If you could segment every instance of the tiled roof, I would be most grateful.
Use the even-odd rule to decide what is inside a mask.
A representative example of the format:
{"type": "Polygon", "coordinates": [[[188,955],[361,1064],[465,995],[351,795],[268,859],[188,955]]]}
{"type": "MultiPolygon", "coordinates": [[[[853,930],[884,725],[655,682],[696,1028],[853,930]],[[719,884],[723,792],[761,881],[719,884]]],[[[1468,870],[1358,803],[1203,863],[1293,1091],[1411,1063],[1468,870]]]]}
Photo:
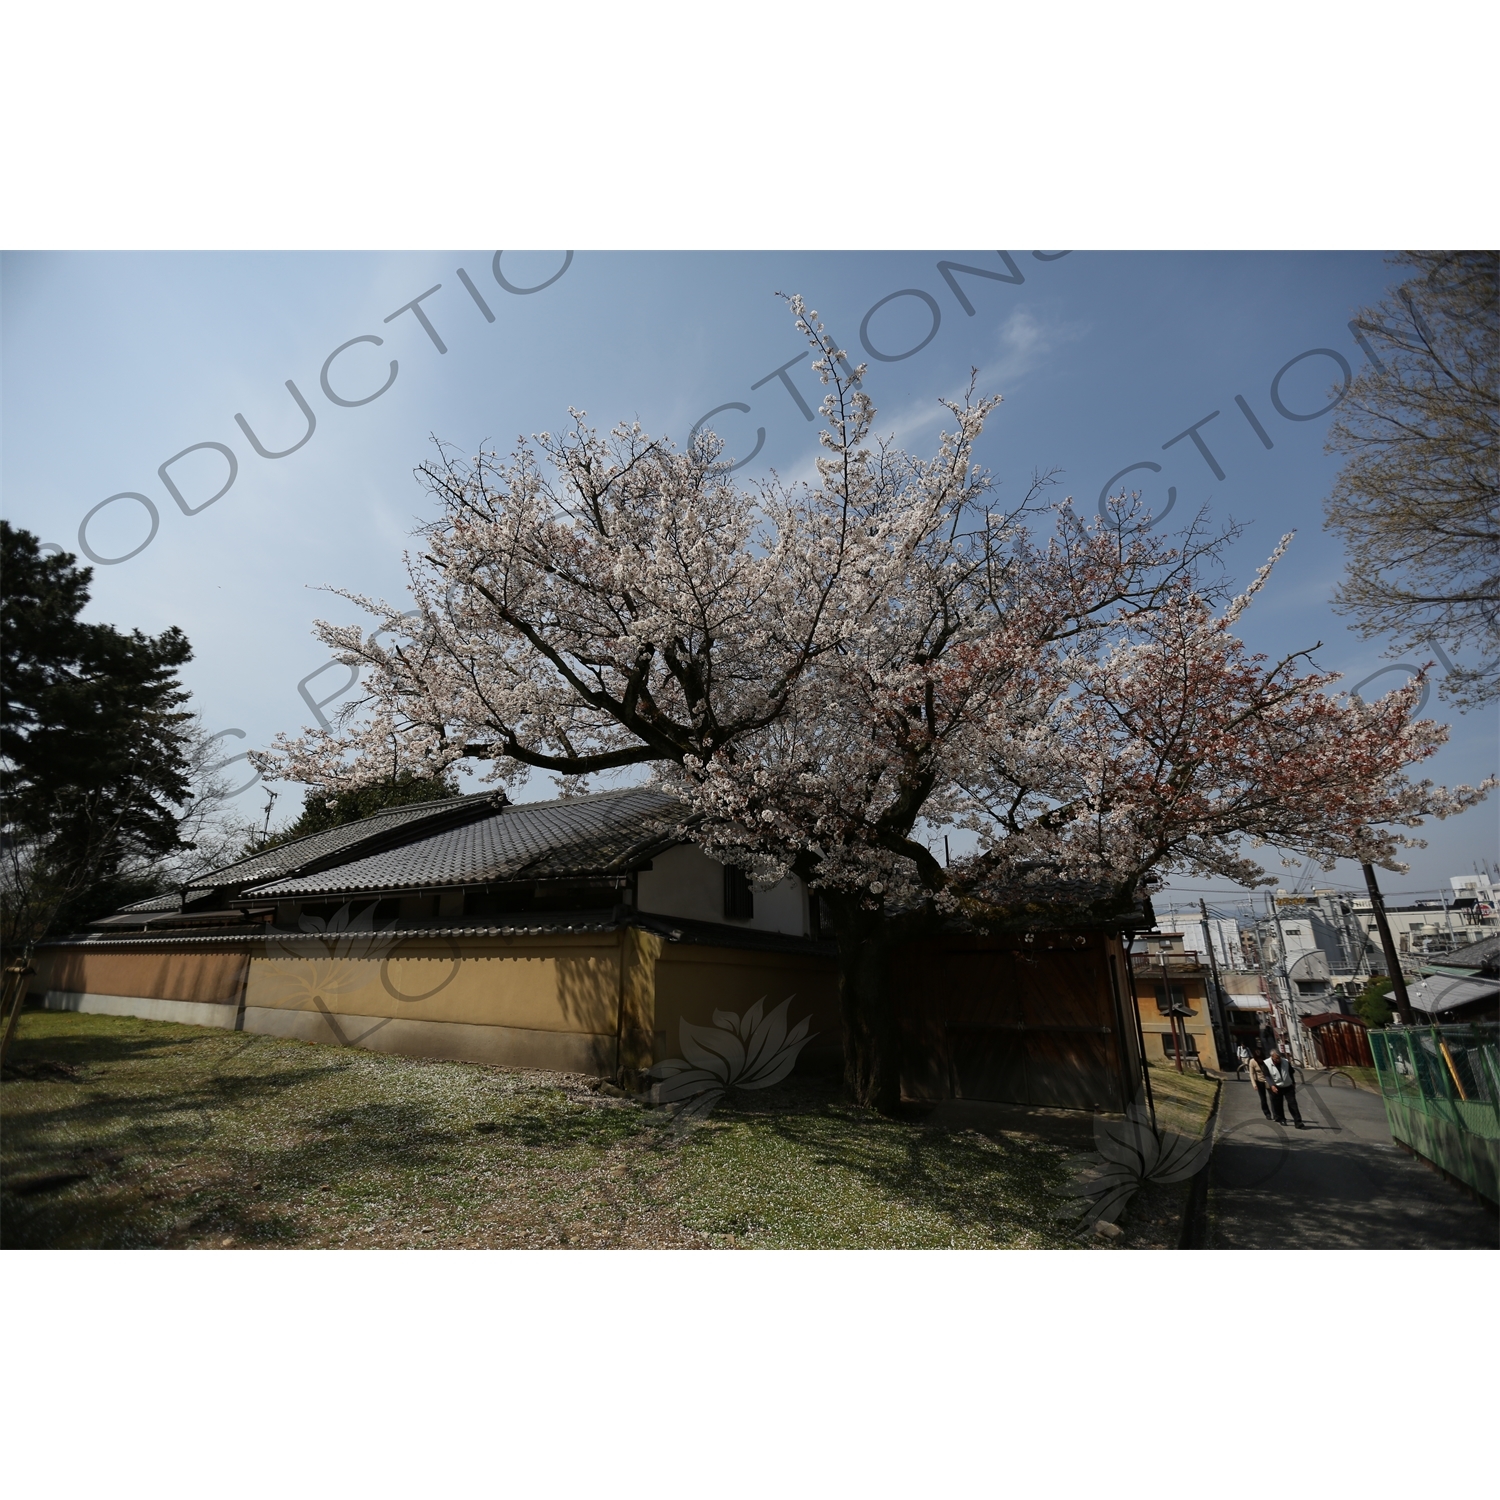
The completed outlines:
{"type": "Polygon", "coordinates": [[[680,835],[685,810],[676,799],[650,788],[632,788],[548,802],[508,805],[487,817],[312,873],[269,881],[245,892],[256,898],[380,892],[622,873],[680,835]]]}
{"type": "Polygon", "coordinates": [[[1445,969],[1463,968],[1482,969],[1492,966],[1500,955],[1500,933],[1485,936],[1474,942],[1445,954],[1435,961],[1445,969]]]}
{"type": "Polygon", "coordinates": [[[192,894],[206,894],[209,889],[242,888],[262,882],[289,877],[372,842],[381,842],[409,831],[415,833],[424,822],[446,823],[481,816],[502,794],[486,792],[397,807],[277,846],[200,878],[192,894]]]}
{"type": "Polygon", "coordinates": [[[181,908],[181,897],[177,892],[150,898],[121,907],[118,914],[145,914],[161,912],[178,912],[181,908]]]}

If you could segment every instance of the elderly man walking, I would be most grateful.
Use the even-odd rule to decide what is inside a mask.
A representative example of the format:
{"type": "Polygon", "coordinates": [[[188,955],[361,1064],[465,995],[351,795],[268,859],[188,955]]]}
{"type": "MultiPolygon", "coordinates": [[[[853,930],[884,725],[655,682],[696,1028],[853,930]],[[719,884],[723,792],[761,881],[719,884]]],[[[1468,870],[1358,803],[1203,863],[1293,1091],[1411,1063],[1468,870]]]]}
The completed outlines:
{"type": "Polygon", "coordinates": [[[1265,1062],[1260,1053],[1259,1045],[1250,1056],[1248,1062],[1248,1076],[1251,1083],[1256,1089],[1263,1114],[1269,1121],[1273,1117],[1268,1102],[1268,1081],[1265,1069],[1265,1062]]]}
{"type": "Polygon", "coordinates": [[[1292,1064],[1276,1047],[1272,1049],[1265,1066],[1275,1123],[1286,1125],[1285,1110],[1289,1108],[1297,1129],[1305,1128],[1296,1099],[1296,1087],[1292,1064]]]}

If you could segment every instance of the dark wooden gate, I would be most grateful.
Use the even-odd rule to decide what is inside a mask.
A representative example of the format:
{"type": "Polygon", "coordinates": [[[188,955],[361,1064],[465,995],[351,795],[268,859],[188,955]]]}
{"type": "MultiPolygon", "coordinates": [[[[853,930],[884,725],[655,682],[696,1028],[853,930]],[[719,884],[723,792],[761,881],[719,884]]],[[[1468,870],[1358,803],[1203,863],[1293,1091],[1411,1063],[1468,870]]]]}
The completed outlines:
{"type": "Polygon", "coordinates": [[[1140,1062],[1127,994],[1119,986],[1128,983],[1118,942],[1102,935],[1038,934],[1030,945],[1019,939],[952,938],[915,944],[898,954],[895,976],[905,1056],[904,1092],[918,1099],[962,1098],[1064,1108],[1121,1110],[1134,1094],[1140,1062]]]}
{"type": "Polygon", "coordinates": [[[1368,1038],[1366,1024],[1358,1017],[1330,1014],[1302,1019],[1302,1025],[1311,1033],[1320,1064],[1326,1068],[1354,1066],[1373,1067],[1374,1063],[1368,1038]]]}

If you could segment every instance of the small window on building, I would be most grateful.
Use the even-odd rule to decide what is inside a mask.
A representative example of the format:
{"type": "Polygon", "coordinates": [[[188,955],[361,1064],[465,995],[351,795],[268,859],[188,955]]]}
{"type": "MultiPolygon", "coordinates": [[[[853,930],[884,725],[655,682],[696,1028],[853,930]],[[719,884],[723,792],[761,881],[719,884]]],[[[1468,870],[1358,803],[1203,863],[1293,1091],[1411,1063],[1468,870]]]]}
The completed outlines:
{"type": "MultiPolygon", "coordinates": [[[[1196,1038],[1190,1033],[1186,1033],[1182,1036],[1184,1057],[1197,1057],[1197,1052],[1196,1038]]],[[[1170,1033],[1162,1034],[1163,1051],[1166,1056],[1175,1058],[1177,1039],[1170,1033]]]]}
{"type": "Polygon", "coordinates": [[[1178,1015],[1194,1013],[1188,1005],[1184,985],[1157,982],[1154,986],[1156,1001],[1159,1012],[1164,1015],[1172,1014],[1175,1010],[1178,1015]]]}
{"type": "Polygon", "coordinates": [[[753,891],[748,877],[743,870],[735,866],[725,865],[724,870],[724,915],[727,920],[741,920],[753,918],[754,913],[753,891]]]}

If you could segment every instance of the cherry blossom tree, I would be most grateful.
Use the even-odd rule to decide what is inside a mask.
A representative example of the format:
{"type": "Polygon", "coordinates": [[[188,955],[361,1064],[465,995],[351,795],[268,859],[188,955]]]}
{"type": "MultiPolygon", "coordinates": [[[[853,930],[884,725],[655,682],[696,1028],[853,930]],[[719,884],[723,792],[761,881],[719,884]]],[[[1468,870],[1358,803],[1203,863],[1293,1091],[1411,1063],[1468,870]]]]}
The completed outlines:
{"type": "Polygon", "coordinates": [[[1032,709],[1045,731],[1024,738],[992,733],[983,760],[947,789],[941,812],[978,835],[979,852],[962,873],[966,895],[1000,905],[1032,897],[1041,879],[1069,881],[1107,901],[1122,901],[1164,871],[1221,875],[1247,887],[1272,880],[1242,848],[1274,847],[1331,869],[1338,859],[1376,862],[1400,871],[1399,850],[1424,844],[1404,831],[1473,807],[1495,783],[1449,789],[1410,779],[1405,770],[1435,753],[1448,737],[1447,727],[1410,717],[1423,688],[1420,677],[1370,705],[1328,691],[1339,675],[1313,670],[1307,650],[1274,661],[1250,653],[1231,631],[1292,538],[1286,537],[1249,588],[1217,616],[1202,596],[1184,587],[1100,652],[1059,654],[1038,677],[1032,709]]]}
{"type": "Polygon", "coordinates": [[[347,593],[379,622],[378,630],[319,624],[337,659],[365,668],[366,689],[333,730],[279,741],[262,768],[330,791],[407,772],[430,777],[467,758],[504,782],[538,769],[576,780],[638,766],[679,797],[695,839],[766,884],[794,872],[821,894],[839,949],[847,1083],[857,1101],[890,1110],[899,1098],[899,1047],[887,959],[891,942],[953,915],[992,925],[1080,910],[1117,914],[1164,868],[1193,868],[1263,878],[1237,851],[1246,837],[1331,860],[1356,847],[1389,860],[1402,836],[1373,829],[1456,810],[1480,793],[1411,785],[1402,770],[1443,742],[1437,725],[1410,723],[1412,686],[1367,707],[1329,695],[1330,677],[1250,657],[1229,632],[1249,594],[1215,617],[1217,564],[1230,532],[1208,536],[1200,519],[1171,542],[1152,535],[1150,515],[1122,496],[1107,521],[1081,522],[1068,503],[1044,506],[1045,475],[1009,508],[993,506],[994,488],[973,449],[999,399],[965,392],[929,459],[871,438],[874,405],[813,312],[787,299],[827,390],[817,481],[740,486],[711,433],[682,451],[630,424],[601,436],[575,411],[568,431],[463,462],[444,449],[420,473],[439,510],[407,560],[414,611],[347,593]],[[935,819],[975,829],[979,852],[945,867],[920,837],[935,819]]]}

